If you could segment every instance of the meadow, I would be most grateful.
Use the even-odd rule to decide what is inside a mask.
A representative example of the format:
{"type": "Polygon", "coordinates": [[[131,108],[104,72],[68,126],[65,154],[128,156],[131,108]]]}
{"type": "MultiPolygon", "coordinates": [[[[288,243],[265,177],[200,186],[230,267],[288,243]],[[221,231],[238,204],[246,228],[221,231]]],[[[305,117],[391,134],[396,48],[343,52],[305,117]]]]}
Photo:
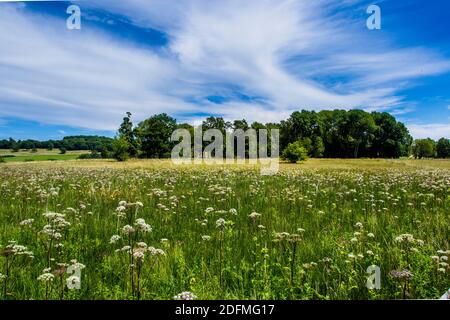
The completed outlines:
{"type": "Polygon", "coordinates": [[[14,152],[4,149],[0,149],[0,159],[5,162],[23,162],[46,161],[53,161],[76,160],[81,154],[90,153],[87,151],[68,151],[64,154],[60,154],[60,151],[57,149],[50,150],[42,149],[37,149],[34,153],[30,150],[21,150],[14,152]]]}
{"type": "Polygon", "coordinates": [[[300,164],[282,164],[279,173],[273,176],[261,176],[258,168],[247,166],[175,166],[164,160],[137,160],[124,163],[104,160],[87,160],[0,164],[0,299],[171,299],[175,298],[222,299],[438,299],[450,286],[450,160],[364,160],[312,159],[300,164]],[[381,289],[367,289],[367,267],[377,265],[381,272],[381,289]],[[73,269],[80,270],[78,274],[70,274],[73,269]]]}

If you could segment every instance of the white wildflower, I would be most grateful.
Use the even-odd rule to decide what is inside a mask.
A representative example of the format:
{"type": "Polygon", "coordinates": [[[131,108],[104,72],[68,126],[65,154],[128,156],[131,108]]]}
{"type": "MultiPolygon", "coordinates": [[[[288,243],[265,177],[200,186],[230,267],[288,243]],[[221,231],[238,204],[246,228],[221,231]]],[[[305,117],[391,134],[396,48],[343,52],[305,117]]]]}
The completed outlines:
{"type": "Polygon", "coordinates": [[[133,227],[129,225],[125,225],[122,229],[122,233],[126,235],[129,235],[135,232],[134,228],[133,227]]]}
{"type": "Polygon", "coordinates": [[[47,282],[52,282],[55,277],[53,274],[49,273],[44,273],[40,275],[37,279],[38,281],[47,282]]]}
{"type": "Polygon", "coordinates": [[[33,224],[34,220],[35,219],[26,219],[28,220],[24,220],[19,223],[20,226],[31,226],[33,224]]]}
{"type": "Polygon", "coordinates": [[[191,292],[183,292],[175,296],[174,297],[175,300],[193,300],[197,298],[197,296],[191,292]]]}
{"type": "Polygon", "coordinates": [[[110,244],[114,244],[118,242],[121,238],[119,235],[113,235],[110,240],[110,244]]]}
{"type": "Polygon", "coordinates": [[[360,229],[364,228],[363,227],[363,224],[361,222],[357,222],[355,225],[355,227],[359,228],[360,229]]]}
{"type": "Polygon", "coordinates": [[[150,232],[152,231],[152,227],[148,224],[146,223],[144,219],[140,218],[135,221],[135,223],[136,229],[140,231],[145,233],[150,232]]]}
{"type": "Polygon", "coordinates": [[[261,214],[256,212],[252,212],[249,216],[252,220],[256,220],[257,218],[261,216],[261,214]]]}
{"type": "Polygon", "coordinates": [[[223,218],[219,218],[216,222],[216,227],[222,229],[225,227],[225,220],[223,218]]]}

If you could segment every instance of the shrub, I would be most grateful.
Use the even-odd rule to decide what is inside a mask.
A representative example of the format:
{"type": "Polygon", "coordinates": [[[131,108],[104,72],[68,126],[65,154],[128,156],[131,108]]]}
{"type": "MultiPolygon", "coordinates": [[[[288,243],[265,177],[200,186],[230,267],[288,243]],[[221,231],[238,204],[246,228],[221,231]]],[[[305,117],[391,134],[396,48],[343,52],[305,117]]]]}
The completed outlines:
{"type": "Polygon", "coordinates": [[[129,144],[127,140],[123,138],[118,138],[113,141],[113,158],[117,160],[118,161],[125,161],[129,159],[129,154],[128,152],[129,148],[129,144]]]}
{"type": "Polygon", "coordinates": [[[89,153],[79,154],[81,155],[77,158],[80,159],[84,160],[87,159],[107,159],[109,158],[109,154],[107,151],[105,152],[102,151],[101,153],[98,152],[94,150],[95,151],[91,151],[91,153],[89,153]]]}
{"type": "Polygon", "coordinates": [[[288,161],[292,163],[297,163],[297,162],[306,160],[308,152],[307,151],[302,145],[300,141],[295,141],[297,142],[291,143],[285,148],[285,149],[282,154],[282,159],[288,161]]]}

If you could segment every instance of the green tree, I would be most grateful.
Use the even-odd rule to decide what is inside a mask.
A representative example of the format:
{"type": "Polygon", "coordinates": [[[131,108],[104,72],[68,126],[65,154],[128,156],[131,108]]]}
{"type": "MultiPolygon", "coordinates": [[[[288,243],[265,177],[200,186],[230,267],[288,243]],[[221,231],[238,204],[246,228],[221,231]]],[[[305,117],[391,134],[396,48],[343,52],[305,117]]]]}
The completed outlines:
{"type": "Polygon", "coordinates": [[[292,163],[297,163],[297,162],[306,160],[308,152],[307,151],[303,146],[300,140],[297,141],[289,144],[284,150],[281,156],[283,160],[286,160],[292,163]]]}
{"type": "Polygon", "coordinates": [[[436,147],[437,157],[440,158],[450,158],[450,139],[444,138],[442,138],[438,140],[436,147]]]}
{"type": "Polygon", "coordinates": [[[138,141],[136,138],[136,132],[133,128],[133,124],[131,118],[132,114],[130,112],[126,112],[126,116],[123,119],[123,121],[118,130],[119,138],[121,138],[127,141],[128,147],[128,154],[133,157],[137,156],[139,147],[138,145],[138,141]]]}
{"type": "Polygon", "coordinates": [[[360,148],[367,148],[372,140],[375,129],[376,129],[374,120],[369,114],[361,110],[351,110],[347,113],[348,119],[345,130],[347,133],[346,139],[348,144],[353,147],[353,157],[358,158],[360,148]]]}
{"type": "Polygon", "coordinates": [[[172,134],[177,127],[176,120],[164,113],[162,113],[151,117],[141,122],[138,126],[136,132],[140,142],[143,156],[150,158],[162,158],[170,156],[170,153],[174,145],[170,140],[172,134]]]}
{"type": "Polygon", "coordinates": [[[396,121],[394,117],[388,113],[384,112],[383,113],[373,112],[371,114],[375,122],[376,127],[370,151],[368,152],[368,156],[374,157],[393,158],[397,158],[408,155],[413,140],[405,126],[401,123],[396,121]]]}
{"type": "Polygon", "coordinates": [[[310,152],[310,156],[316,158],[322,158],[325,150],[325,147],[322,138],[318,136],[316,136],[312,144],[312,149],[310,152]]]}
{"type": "Polygon", "coordinates": [[[129,142],[126,138],[122,137],[117,137],[113,142],[113,149],[112,154],[113,158],[120,162],[128,160],[130,155],[129,156],[130,145],[129,147],[129,142]]]}
{"type": "Polygon", "coordinates": [[[18,143],[14,142],[12,145],[11,150],[12,148],[12,152],[18,152],[20,151],[20,147],[18,143]]]}
{"type": "Polygon", "coordinates": [[[435,141],[429,138],[425,139],[416,139],[413,145],[413,154],[416,159],[429,158],[435,157],[436,153],[436,150],[435,141]]]}

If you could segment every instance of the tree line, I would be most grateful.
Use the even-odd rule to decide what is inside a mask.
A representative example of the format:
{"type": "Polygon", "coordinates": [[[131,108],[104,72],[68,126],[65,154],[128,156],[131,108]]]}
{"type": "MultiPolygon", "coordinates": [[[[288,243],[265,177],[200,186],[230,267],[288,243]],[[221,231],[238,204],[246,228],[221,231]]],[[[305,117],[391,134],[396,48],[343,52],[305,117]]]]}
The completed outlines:
{"type": "Polygon", "coordinates": [[[66,150],[88,150],[97,152],[112,151],[113,139],[108,137],[98,136],[89,136],[81,135],[79,136],[67,136],[60,140],[53,140],[41,141],[26,139],[28,140],[19,140],[17,141],[12,138],[0,140],[0,149],[9,149],[13,151],[26,150],[46,149],[48,150],[59,149],[64,152],[66,150]]]}
{"type": "MultiPolygon", "coordinates": [[[[226,121],[221,117],[207,117],[202,124],[203,130],[216,129],[224,133],[241,129],[245,131],[249,129],[264,129],[269,130],[278,129],[280,133],[280,155],[289,160],[299,156],[299,160],[309,157],[320,158],[359,158],[363,157],[378,158],[398,158],[412,155],[418,158],[450,158],[450,142],[449,138],[443,138],[436,142],[430,139],[420,139],[414,141],[405,125],[386,112],[373,112],[369,113],[361,110],[326,110],[318,112],[302,110],[292,113],[289,118],[278,123],[264,123],[254,122],[250,124],[244,119],[231,121],[226,121]]],[[[113,156],[119,160],[125,160],[130,157],[153,158],[165,158],[170,157],[172,149],[176,143],[170,140],[172,133],[177,129],[187,129],[194,137],[194,127],[186,123],[177,123],[176,119],[164,113],[155,115],[141,122],[134,126],[131,113],[127,112],[113,142],[113,156]]]]}
{"type": "MultiPolygon", "coordinates": [[[[450,141],[446,136],[436,141],[428,138],[413,140],[405,125],[386,112],[367,112],[360,110],[326,110],[318,112],[302,110],[293,112],[289,118],[278,123],[262,123],[258,122],[248,123],[245,119],[230,121],[226,121],[221,117],[207,117],[202,124],[203,130],[217,129],[224,134],[240,129],[245,131],[249,129],[265,129],[269,132],[274,129],[278,129],[280,134],[280,155],[287,160],[303,159],[307,157],[320,158],[396,158],[410,156],[417,158],[450,158],[450,141]]],[[[0,149],[10,149],[14,151],[40,149],[60,149],[62,154],[67,150],[90,150],[92,154],[82,156],[88,158],[115,158],[119,160],[125,160],[129,158],[169,158],[176,142],[169,140],[175,129],[187,129],[194,137],[194,127],[186,123],[177,123],[176,119],[164,113],[154,115],[134,126],[131,113],[127,112],[114,139],[100,136],[68,136],[60,140],[49,140],[45,141],[4,139],[0,141],[0,149]]]]}

